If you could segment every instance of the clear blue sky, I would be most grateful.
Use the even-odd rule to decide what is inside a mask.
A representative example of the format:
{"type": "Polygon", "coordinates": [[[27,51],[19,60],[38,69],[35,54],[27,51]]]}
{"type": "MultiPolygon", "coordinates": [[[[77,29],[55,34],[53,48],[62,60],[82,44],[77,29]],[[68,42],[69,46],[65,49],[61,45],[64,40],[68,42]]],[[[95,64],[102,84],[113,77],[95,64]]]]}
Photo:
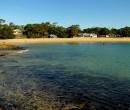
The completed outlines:
{"type": "Polygon", "coordinates": [[[6,23],[12,22],[19,25],[25,25],[31,23],[52,22],[50,23],[58,22],[58,26],[59,25],[66,27],[67,27],[73,24],[79,24],[81,28],[82,29],[90,27],[97,27],[95,26],[111,28],[113,27],[116,28],[120,28],[126,26],[130,26],[130,0],[0,0],[0,18],[4,19],[7,21],[6,23]]]}

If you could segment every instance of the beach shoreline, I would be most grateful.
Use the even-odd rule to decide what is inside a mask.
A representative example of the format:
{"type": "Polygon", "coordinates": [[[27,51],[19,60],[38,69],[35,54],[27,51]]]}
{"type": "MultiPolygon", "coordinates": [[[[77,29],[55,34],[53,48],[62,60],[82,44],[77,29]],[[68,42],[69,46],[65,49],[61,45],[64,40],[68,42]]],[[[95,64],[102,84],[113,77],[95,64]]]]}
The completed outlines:
{"type": "Polygon", "coordinates": [[[98,42],[96,43],[100,42],[103,43],[101,42],[105,43],[103,42],[130,42],[130,38],[32,38],[30,39],[10,39],[0,40],[0,44],[28,44],[43,43],[71,43],[86,42],[98,42]]]}

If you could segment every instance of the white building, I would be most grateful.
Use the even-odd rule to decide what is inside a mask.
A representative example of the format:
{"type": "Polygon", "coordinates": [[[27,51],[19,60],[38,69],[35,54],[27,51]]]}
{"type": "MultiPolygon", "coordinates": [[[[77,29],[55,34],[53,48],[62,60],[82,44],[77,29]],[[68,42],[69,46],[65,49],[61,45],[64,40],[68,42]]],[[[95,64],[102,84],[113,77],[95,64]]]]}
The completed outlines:
{"type": "Polygon", "coordinates": [[[97,38],[97,34],[93,33],[78,33],[78,37],[88,37],[97,38]]]}
{"type": "Polygon", "coordinates": [[[12,31],[14,31],[14,34],[22,34],[22,31],[20,29],[16,29],[12,31]]]}
{"type": "Polygon", "coordinates": [[[51,37],[49,38],[57,38],[57,36],[53,34],[48,35],[51,37]]]}

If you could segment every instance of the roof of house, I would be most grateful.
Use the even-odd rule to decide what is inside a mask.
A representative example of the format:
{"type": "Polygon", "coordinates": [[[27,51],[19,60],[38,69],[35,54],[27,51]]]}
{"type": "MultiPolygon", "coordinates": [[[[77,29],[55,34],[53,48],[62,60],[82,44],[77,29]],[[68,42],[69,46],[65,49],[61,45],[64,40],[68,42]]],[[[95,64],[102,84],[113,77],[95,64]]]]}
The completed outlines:
{"type": "Polygon", "coordinates": [[[52,38],[56,38],[57,36],[53,34],[50,34],[51,39],[52,38]]]}
{"type": "Polygon", "coordinates": [[[15,29],[14,32],[23,32],[19,29],[15,29]]]}

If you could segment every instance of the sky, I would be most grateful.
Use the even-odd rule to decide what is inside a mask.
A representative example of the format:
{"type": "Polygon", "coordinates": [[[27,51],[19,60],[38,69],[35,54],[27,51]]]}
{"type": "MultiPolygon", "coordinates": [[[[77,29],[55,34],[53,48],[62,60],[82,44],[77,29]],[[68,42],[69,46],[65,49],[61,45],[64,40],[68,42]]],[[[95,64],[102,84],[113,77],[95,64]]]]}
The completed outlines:
{"type": "Polygon", "coordinates": [[[64,26],[62,27],[67,27],[73,25],[80,25],[81,30],[82,29],[94,27],[101,27],[114,28],[118,28],[118,29],[126,26],[130,26],[130,0],[0,0],[0,19],[2,19],[6,20],[6,23],[12,22],[17,25],[23,25],[35,23],[49,22],[52,23],[57,22],[57,25],[64,26]]]}

